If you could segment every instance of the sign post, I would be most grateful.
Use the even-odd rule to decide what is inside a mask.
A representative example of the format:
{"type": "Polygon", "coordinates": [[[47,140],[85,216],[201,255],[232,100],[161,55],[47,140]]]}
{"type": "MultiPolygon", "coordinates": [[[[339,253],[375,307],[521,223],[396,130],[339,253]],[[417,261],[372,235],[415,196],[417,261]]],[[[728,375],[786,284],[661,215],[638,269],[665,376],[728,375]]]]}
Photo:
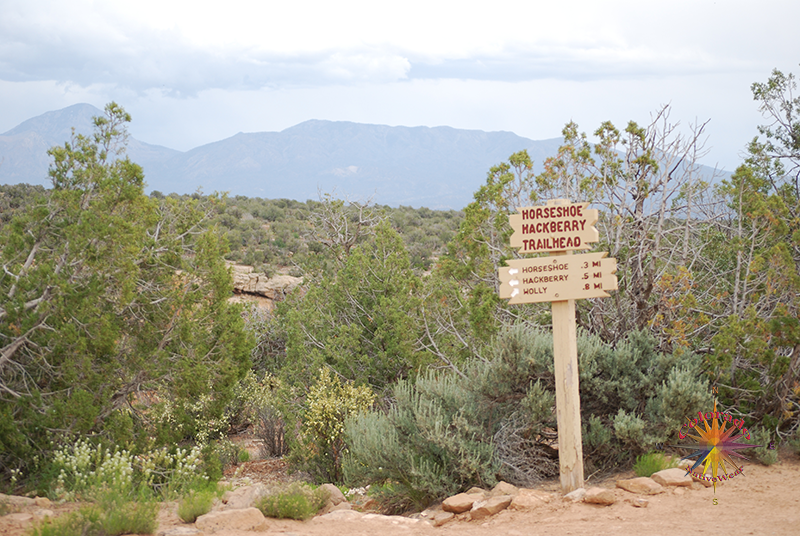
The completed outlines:
{"type": "Polygon", "coordinates": [[[594,225],[598,218],[598,210],[586,209],[587,203],[573,203],[564,199],[550,200],[546,206],[518,208],[518,213],[508,217],[514,231],[510,241],[511,246],[519,248],[521,253],[554,252],[553,256],[510,260],[506,261],[508,266],[499,269],[500,296],[512,304],[521,303],[551,302],[553,327],[559,462],[562,491],[566,493],[582,487],[584,483],[575,307],[575,299],[610,296],[606,290],[617,290],[616,259],[606,257],[606,252],[572,255],[574,250],[590,249],[589,243],[599,241],[599,234],[594,225]]]}

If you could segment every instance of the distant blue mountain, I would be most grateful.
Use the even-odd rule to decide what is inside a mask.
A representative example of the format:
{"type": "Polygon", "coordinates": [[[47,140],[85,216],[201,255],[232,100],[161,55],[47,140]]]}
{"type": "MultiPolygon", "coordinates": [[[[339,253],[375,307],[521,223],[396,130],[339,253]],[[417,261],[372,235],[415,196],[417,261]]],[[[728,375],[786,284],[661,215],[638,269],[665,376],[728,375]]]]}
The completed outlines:
{"type": "MultiPolygon", "coordinates": [[[[384,205],[461,209],[472,201],[474,192],[484,183],[488,170],[518,151],[527,148],[538,172],[546,158],[556,153],[562,138],[534,141],[509,132],[489,132],[441,127],[401,127],[315,120],[310,120],[278,132],[243,133],[183,152],[129,138],[128,156],[143,167],[149,191],[192,193],[200,189],[206,193],[227,191],[232,195],[268,198],[317,199],[319,192],[331,192],[354,199],[368,199],[384,205]]],[[[103,113],[89,104],[78,104],[30,119],[0,136],[0,183],[12,184],[23,182],[48,186],[48,147],[62,144],[69,139],[72,127],[84,134],[91,132],[91,118],[103,113]]]]}

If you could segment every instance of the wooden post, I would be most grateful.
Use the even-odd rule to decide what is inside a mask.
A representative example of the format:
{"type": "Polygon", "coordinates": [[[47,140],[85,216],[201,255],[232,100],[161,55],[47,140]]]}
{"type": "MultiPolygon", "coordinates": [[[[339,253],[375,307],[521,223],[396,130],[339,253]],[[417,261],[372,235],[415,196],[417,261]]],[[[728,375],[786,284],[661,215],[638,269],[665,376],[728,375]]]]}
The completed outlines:
{"type": "Polygon", "coordinates": [[[584,486],[584,478],[579,388],[579,380],[575,307],[575,299],[551,302],[552,312],[554,348],[554,368],[555,372],[559,462],[560,466],[560,479],[563,493],[567,493],[584,486]]]}

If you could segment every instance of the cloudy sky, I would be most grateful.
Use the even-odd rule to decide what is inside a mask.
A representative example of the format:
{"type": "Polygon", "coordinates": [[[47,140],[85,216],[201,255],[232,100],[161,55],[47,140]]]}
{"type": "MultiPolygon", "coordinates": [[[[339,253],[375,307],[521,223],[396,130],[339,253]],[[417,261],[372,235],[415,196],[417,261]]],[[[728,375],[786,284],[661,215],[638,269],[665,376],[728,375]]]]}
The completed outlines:
{"type": "Polygon", "coordinates": [[[622,127],[629,119],[645,124],[654,110],[669,103],[672,119],[688,131],[690,125],[709,120],[706,163],[732,170],[762,119],[750,92],[750,83],[766,80],[773,68],[800,75],[799,1],[793,0],[669,0],[503,1],[371,0],[307,1],[237,0],[219,1],[123,0],[0,0],[0,133],[31,117],[83,101],[99,107],[114,99],[134,116],[130,131],[139,140],[184,150],[242,132],[278,131],[309,119],[345,120],[366,123],[511,131],[536,140],[557,137],[566,121],[573,120],[589,133],[607,119],[622,127]]]}

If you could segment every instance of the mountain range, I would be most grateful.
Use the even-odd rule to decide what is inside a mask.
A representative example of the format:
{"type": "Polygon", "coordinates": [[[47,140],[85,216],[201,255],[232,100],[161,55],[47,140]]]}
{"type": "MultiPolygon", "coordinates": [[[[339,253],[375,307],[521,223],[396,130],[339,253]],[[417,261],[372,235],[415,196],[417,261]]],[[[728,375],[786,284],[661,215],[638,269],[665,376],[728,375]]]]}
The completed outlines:
{"type": "MultiPolygon", "coordinates": [[[[521,149],[527,149],[538,171],[547,157],[555,154],[563,139],[559,138],[535,141],[507,132],[489,132],[441,127],[409,127],[376,125],[337,121],[309,120],[279,132],[242,133],[183,152],[129,138],[127,153],[130,159],[143,167],[148,192],[157,190],[163,193],[226,192],[230,194],[273,199],[286,198],[302,201],[318,198],[320,193],[333,193],[337,196],[393,206],[403,205],[436,209],[462,209],[472,200],[474,192],[483,184],[490,168],[521,149]]],[[[73,126],[78,133],[90,134],[93,117],[103,112],[90,104],[77,104],[29,119],[0,136],[0,183],[11,184],[22,183],[50,185],[47,173],[50,160],[46,150],[69,141],[73,126]]]]}

